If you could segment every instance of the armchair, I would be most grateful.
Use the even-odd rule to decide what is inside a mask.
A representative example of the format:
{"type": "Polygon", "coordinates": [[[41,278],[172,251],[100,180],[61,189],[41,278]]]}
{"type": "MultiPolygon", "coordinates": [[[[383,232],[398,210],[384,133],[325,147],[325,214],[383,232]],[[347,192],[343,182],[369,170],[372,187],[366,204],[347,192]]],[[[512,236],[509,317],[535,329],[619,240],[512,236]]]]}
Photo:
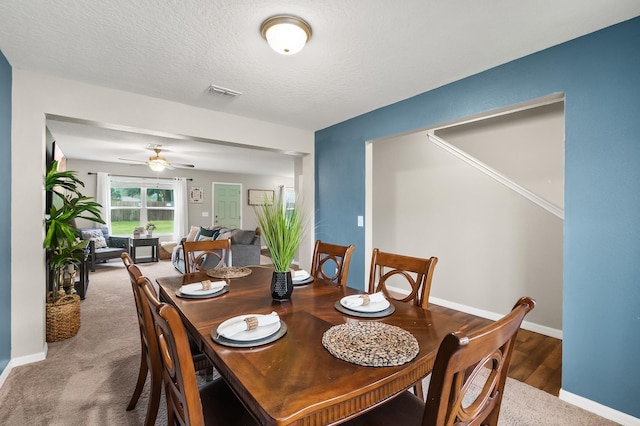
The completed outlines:
{"type": "Polygon", "coordinates": [[[129,254],[130,242],[130,238],[124,237],[110,236],[108,227],[101,227],[99,228],[80,228],[80,238],[84,240],[90,240],[88,247],[89,249],[89,262],[91,272],[95,271],[95,264],[98,262],[105,262],[111,259],[120,259],[121,254],[125,253],[129,254]]]}

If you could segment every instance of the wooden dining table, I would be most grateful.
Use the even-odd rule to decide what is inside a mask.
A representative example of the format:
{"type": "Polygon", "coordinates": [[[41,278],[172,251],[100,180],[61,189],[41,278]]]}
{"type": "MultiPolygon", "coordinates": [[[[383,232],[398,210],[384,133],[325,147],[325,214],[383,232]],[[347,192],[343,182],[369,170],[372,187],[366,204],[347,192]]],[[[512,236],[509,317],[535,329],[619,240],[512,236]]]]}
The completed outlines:
{"type": "Polygon", "coordinates": [[[321,425],[338,424],[357,415],[407,389],[431,372],[438,347],[445,335],[459,329],[463,324],[462,320],[405,303],[392,301],[396,312],[383,318],[360,318],[337,311],[335,305],[342,297],[363,292],[352,288],[339,286],[317,279],[308,285],[295,286],[291,299],[286,301],[276,301],[271,298],[270,287],[273,268],[256,266],[251,268],[251,274],[245,277],[228,279],[228,292],[213,298],[188,299],[177,296],[182,285],[213,279],[204,272],[157,278],[161,299],[177,308],[189,333],[195,338],[202,351],[209,357],[219,373],[258,421],[264,425],[321,425]],[[413,360],[401,365],[386,367],[363,366],[334,357],[322,344],[323,335],[331,326],[362,321],[376,321],[399,327],[411,333],[419,342],[419,352],[413,360]],[[243,314],[267,314],[276,311],[287,328],[286,334],[274,342],[259,346],[244,348],[229,347],[215,342],[212,335],[223,321],[243,314]]]}

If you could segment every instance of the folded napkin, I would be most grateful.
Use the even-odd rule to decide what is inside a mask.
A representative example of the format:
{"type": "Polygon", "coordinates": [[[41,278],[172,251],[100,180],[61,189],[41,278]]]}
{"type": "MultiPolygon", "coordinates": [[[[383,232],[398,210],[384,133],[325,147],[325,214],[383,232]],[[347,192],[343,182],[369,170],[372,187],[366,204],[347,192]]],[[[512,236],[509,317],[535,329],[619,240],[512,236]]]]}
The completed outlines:
{"type": "Polygon", "coordinates": [[[307,271],[303,270],[294,270],[292,273],[292,280],[295,281],[301,281],[306,279],[310,277],[310,275],[307,271]]]}
{"type": "Polygon", "coordinates": [[[209,280],[205,280],[199,283],[188,284],[180,287],[180,292],[184,294],[193,294],[215,292],[221,290],[227,283],[223,281],[218,281],[212,282],[209,280]]]}
{"type": "Polygon", "coordinates": [[[255,329],[258,327],[279,323],[280,319],[277,313],[275,311],[268,315],[256,315],[248,316],[242,320],[229,324],[223,327],[218,327],[217,331],[218,335],[229,338],[241,332],[255,329]]]}
{"type": "Polygon", "coordinates": [[[348,308],[352,308],[365,305],[382,302],[387,299],[382,292],[376,292],[378,293],[360,295],[356,297],[350,297],[344,300],[344,305],[348,308]]]}

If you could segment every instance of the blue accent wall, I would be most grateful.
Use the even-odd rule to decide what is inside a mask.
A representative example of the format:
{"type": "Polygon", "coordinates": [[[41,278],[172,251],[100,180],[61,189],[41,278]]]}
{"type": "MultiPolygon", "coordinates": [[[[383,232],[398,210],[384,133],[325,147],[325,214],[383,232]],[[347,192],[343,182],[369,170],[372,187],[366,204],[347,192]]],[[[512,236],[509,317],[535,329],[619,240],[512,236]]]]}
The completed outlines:
{"type": "Polygon", "coordinates": [[[640,17],[628,21],[553,47],[319,131],[316,135],[316,216],[317,238],[333,242],[356,245],[349,276],[349,286],[364,289],[364,229],[356,226],[356,216],[365,213],[365,141],[414,130],[562,92],[565,96],[565,190],[562,389],[640,419],[640,365],[637,361],[640,350],[640,17]]]}
{"type": "Polygon", "coordinates": [[[0,191],[0,253],[3,253],[0,257],[0,374],[4,371],[11,357],[11,184],[12,180],[11,173],[11,101],[12,79],[12,68],[0,50],[0,182],[2,182],[2,191],[0,191]]]}

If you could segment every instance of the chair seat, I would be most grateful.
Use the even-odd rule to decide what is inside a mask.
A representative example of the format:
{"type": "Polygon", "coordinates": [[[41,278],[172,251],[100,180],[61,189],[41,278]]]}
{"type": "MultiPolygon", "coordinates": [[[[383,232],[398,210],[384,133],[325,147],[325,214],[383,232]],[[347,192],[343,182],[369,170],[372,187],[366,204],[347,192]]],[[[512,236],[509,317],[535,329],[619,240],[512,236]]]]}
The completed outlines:
{"type": "Polygon", "coordinates": [[[422,419],[425,408],[425,403],[409,391],[404,391],[392,399],[375,408],[375,409],[344,423],[345,426],[387,426],[391,425],[416,426],[422,425],[422,419]]]}
{"type": "Polygon", "coordinates": [[[230,426],[239,426],[258,425],[257,421],[253,418],[224,381],[223,379],[219,378],[200,387],[200,395],[203,409],[203,413],[205,424],[216,424],[230,426]]]}

